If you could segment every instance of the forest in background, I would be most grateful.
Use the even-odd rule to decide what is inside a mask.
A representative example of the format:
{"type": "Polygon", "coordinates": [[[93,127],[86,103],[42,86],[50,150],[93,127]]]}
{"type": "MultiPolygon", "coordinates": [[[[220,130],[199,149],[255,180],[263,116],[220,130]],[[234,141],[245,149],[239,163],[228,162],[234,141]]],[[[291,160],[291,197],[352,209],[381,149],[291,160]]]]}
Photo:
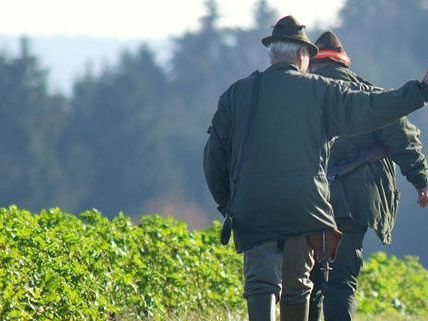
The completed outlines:
{"type": "MultiPolygon", "coordinates": [[[[111,218],[121,210],[132,216],[157,212],[185,220],[193,227],[204,227],[213,219],[219,219],[203,178],[202,165],[202,150],[207,137],[206,131],[216,107],[218,96],[233,82],[257,69],[261,70],[268,66],[266,50],[260,43],[260,38],[271,33],[271,27],[279,17],[290,13],[279,13],[272,9],[266,0],[259,0],[254,11],[253,28],[219,28],[217,4],[215,0],[207,0],[207,14],[201,18],[199,30],[185,33],[173,39],[173,51],[166,67],[156,62],[156,54],[143,40],[138,51],[123,51],[116,62],[106,66],[102,72],[95,73],[89,67],[83,76],[76,80],[70,96],[48,91],[49,73],[31,49],[31,39],[21,39],[20,53],[15,55],[0,53],[0,203],[4,207],[13,204],[35,211],[45,208],[58,206],[69,212],[80,212],[86,209],[97,208],[111,218]]],[[[396,87],[410,79],[420,79],[428,66],[428,38],[425,33],[428,19],[428,0],[362,0],[348,2],[340,13],[341,25],[334,30],[340,37],[345,48],[353,60],[353,70],[379,86],[396,87]]],[[[396,245],[390,249],[397,253],[419,255],[424,263],[428,265],[428,255],[422,246],[428,239],[422,227],[428,225],[428,214],[418,209],[415,204],[416,195],[412,186],[399,181],[402,194],[401,211],[394,237],[396,245]]],[[[423,142],[428,144],[428,115],[426,111],[420,111],[410,119],[421,128],[423,142]]],[[[309,30],[311,37],[314,41],[323,30],[309,30]]]]}

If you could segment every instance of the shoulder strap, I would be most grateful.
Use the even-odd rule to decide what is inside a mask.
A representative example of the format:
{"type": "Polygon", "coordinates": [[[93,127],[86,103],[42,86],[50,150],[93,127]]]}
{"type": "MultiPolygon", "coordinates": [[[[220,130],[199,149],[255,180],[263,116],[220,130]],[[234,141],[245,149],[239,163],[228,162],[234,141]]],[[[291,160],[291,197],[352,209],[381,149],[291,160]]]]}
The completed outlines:
{"type": "Polygon", "coordinates": [[[244,157],[249,134],[251,128],[258,103],[260,90],[260,85],[262,76],[262,72],[256,71],[256,77],[255,82],[253,88],[252,98],[249,111],[248,120],[245,129],[242,143],[238,154],[237,165],[234,174],[233,181],[234,187],[231,193],[227,210],[227,216],[233,217],[234,204],[235,196],[236,196],[238,183],[241,175],[244,163],[244,157]]]}

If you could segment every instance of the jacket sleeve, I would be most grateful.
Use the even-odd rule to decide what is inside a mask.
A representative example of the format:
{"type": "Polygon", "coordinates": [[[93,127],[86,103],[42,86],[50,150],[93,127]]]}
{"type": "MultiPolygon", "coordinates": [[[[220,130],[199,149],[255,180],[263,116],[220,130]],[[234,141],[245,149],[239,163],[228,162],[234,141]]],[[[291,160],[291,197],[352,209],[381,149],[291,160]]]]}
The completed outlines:
{"type": "MultiPolygon", "coordinates": [[[[350,136],[369,132],[386,126],[406,115],[422,107],[428,100],[428,88],[418,81],[410,81],[397,90],[375,91],[367,92],[357,91],[349,89],[349,86],[344,86],[339,83],[323,79],[322,80],[316,91],[318,96],[322,92],[321,103],[326,114],[325,121],[325,128],[327,135],[331,137],[338,136],[350,136]]],[[[352,88],[359,87],[353,84],[352,88]]]]}
{"type": "Polygon", "coordinates": [[[217,110],[213,116],[212,123],[208,131],[209,137],[204,150],[204,157],[203,164],[205,177],[210,191],[216,203],[217,203],[219,211],[224,217],[230,193],[229,179],[228,156],[228,151],[227,151],[230,132],[231,120],[230,116],[224,102],[224,96],[222,96],[219,101],[217,110]]]}
{"type": "Polygon", "coordinates": [[[387,147],[389,156],[400,168],[401,172],[412,185],[417,189],[425,188],[428,187],[428,169],[427,162],[422,150],[423,146],[419,138],[420,133],[419,129],[408,120],[407,117],[403,117],[398,121],[391,125],[375,133],[375,138],[387,147]]]}

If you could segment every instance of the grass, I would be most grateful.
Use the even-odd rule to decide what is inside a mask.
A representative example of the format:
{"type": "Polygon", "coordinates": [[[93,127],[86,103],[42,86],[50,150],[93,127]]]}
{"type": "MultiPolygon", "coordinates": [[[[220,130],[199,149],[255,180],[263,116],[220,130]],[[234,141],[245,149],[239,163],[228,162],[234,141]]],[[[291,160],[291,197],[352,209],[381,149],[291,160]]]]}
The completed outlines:
{"type": "MultiPolygon", "coordinates": [[[[164,320],[171,321],[248,321],[248,319],[246,311],[235,312],[233,313],[223,310],[217,311],[212,311],[206,314],[202,313],[191,313],[181,316],[176,316],[172,315],[164,320]]],[[[383,316],[377,315],[373,315],[357,314],[354,321],[428,321],[428,313],[426,316],[422,316],[400,315],[401,314],[383,316]]],[[[277,317],[277,321],[279,321],[279,317],[277,317]]]]}
{"type": "Polygon", "coordinates": [[[426,316],[420,316],[398,315],[383,316],[369,315],[365,315],[361,314],[356,316],[356,320],[354,321],[428,321],[428,315],[426,316]]]}

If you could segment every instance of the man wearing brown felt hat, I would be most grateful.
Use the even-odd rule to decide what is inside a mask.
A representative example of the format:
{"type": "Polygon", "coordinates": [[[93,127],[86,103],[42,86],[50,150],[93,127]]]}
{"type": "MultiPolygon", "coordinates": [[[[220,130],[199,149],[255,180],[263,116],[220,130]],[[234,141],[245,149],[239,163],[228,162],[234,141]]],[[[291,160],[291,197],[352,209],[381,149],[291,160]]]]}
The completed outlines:
{"type": "MultiPolygon", "coordinates": [[[[391,125],[376,131],[351,137],[340,137],[334,141],[331,150],[327,174],[330,180],[331,202],[336,222],[344,236],[327,283],[323,283],[316,267],[311,274],[314,286],[311,296],[310,321],[320,321],[321,305],[324,309],[324,321],[351,321],[356,307],[355,292],[357,288],[357,280],[362,264],[362,243],[368,227],[373,228],[383,244],[390,244],[392,231],[397,213],[399,195],[397,190],[394,163],[398,165],[408,181],[415,187],[418,197],[418,202],[421,207],[428,205],[428,169],[427,162],[422,150],[422,144],[419,138],[420,132],[405,116],[391,125]]],[[[350,70],[351,61],[340,40],[333,32],[327,31],[321,35],[315,43],[319,48],[319,53],[311,59],[311,72],[330,78],[356,84],[370,84],[350,70]]]]}
{"type": "Polygon", "coordinates": [[[279,20],[274,27],[270,36],[263,38],[262,42],[268,49],[271,66],[262,72],[256,71],[249,76],[235,82],[221,95],[209,131],[209,137],[204,150],[204,170],[207,183],[220,212],[226,218],[221,241],[224,245],[228,240],[228,227],[232,227],[235,246],[237,251],[244,254],[244,296],[247,302],[250,321],[275,321],[275,303],[280,302],[281,321],[308,321],[309,299],[313,285],[309,276],[315,260],[320,257],[320,250],[309,245],[308,239],[323,234],[333,245],[326,250],[328,256],[334,256],[335,248],[340,237],[331,207],[329,187],[326,173],[331,143],[334,137],[354,135],[375,130],[392,123],[407,114],[422,107],[428,100],[428,71],[423,81],[409,81],[397,90],[381,92],[363,92],[371,89],[365,84],[351,84],[351,91],[341,83],[318,76],[306,73],[310,58],[316,55],[318,50],[306,36],[303,25],[290,15],[279,20]]]}

